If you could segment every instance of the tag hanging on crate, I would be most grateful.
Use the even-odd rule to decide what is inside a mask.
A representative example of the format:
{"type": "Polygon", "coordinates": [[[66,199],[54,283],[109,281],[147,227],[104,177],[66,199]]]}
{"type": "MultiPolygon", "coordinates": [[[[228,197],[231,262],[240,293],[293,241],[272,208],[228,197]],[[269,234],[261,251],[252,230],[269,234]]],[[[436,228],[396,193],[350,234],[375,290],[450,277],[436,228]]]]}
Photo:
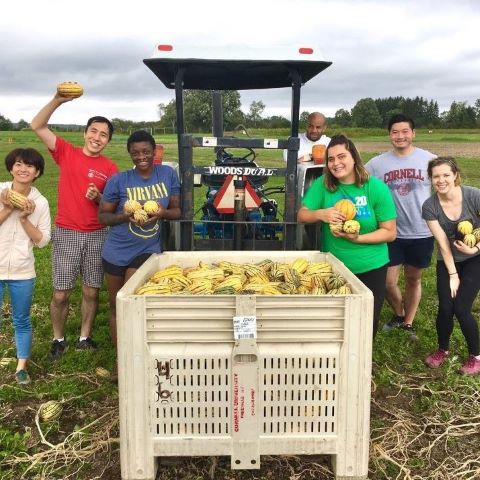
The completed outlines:
{"type": "Polygon", "coordinates": [[[242,315],[240,316],[234,316],[233,319],[234,336],[235,340],[244,339],[257,339],[257,330],[256,315],[242,315]]]}

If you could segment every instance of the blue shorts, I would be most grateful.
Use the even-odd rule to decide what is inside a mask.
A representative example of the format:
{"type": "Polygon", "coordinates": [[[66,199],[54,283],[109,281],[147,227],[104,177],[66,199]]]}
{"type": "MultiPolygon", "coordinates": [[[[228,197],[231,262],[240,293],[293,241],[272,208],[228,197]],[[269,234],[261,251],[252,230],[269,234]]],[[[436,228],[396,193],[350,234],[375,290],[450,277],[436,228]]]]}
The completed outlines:
{"type": "Polygon", "coordinates": [[[426,268],[430,265],[434,246],[434,236],[430,237],[413,239],[397,239],[390,243],[388,245],[390,261],[389,266],[404,265],[410,265],[417,268],[426,268]]]}

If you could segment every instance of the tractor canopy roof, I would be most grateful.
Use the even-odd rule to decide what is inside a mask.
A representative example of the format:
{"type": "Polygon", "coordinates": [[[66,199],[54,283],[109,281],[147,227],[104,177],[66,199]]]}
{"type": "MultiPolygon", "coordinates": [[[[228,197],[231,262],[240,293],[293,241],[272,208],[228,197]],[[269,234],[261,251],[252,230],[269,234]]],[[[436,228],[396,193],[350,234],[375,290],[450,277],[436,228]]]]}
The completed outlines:
{"type": "Polygon", "coordinates": [[[301,84],[305,83],[332,64],[324,59],[319,49],[310,47],[294,46],[263,48],[230,46],[228,45],[211,48],[186,46],[169,44],[158,44],[151,58],[143,61],[163,83],[168,88],[175,89],[175,80],[178,72],[183,68],[183,88],[199,90],[241,90],[292,87],[292,75],[299,75],[301,84]]]}

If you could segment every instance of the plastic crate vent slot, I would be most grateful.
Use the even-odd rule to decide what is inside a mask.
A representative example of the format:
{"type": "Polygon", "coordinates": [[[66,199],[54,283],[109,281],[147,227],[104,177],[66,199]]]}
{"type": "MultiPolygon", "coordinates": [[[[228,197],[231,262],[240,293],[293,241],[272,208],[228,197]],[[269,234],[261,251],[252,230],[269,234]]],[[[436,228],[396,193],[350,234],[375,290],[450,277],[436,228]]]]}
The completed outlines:
{"type": "Polygon", "coordinates": [[[309,434],[313,433],[330,434],[336,434],[338,359],[335,355],[328,357],[276,357],[264,358],[261,373],[262,385],[263,415],[262,430],[264,435],[297,434],[309,434]]]}
{"type": "Polygon", "coordinates": [[[230,405],[229,393],[230,389],[230,358],[175,358],[169,373],[169,378],[162,377],[157,369],[153,371],[153,383],[156,387],[153,402],[154,407],[153,429],[157,436],[162,437],[217,435],[228,435],[230,423],[229,411],[230,405]],[[164,381],[168,383],[168,394],[165,393],[164,381]]]}

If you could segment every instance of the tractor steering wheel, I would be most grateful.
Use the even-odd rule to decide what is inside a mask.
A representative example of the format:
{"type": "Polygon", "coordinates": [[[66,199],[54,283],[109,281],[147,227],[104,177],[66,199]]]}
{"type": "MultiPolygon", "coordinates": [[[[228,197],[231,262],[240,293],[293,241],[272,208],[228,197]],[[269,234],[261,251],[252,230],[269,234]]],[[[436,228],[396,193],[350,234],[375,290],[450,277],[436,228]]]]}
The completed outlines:
{"type": "Polygon", "coordinates": [[[256,157],[256,152],[252,148],[248,147],[240,147],[248,151],[246,154],[240,157],[236,157],[225,149],[230,148],[234,147],[222,147],[216,152],[217,161],[224,163],[229,161],[227,160],[233,159],[240,160],[240,163],[242,163],[241,161],[253,162],[256,157]]]}

